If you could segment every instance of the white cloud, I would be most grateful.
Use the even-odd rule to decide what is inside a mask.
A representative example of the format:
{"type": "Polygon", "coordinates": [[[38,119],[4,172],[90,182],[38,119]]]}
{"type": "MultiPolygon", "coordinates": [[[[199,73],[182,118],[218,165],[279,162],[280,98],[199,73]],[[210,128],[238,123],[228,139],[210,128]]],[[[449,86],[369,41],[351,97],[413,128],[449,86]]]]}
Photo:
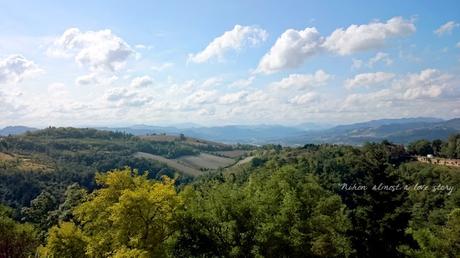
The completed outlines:
{"type": "Polygon", "coordinates": [[[198,90],[193,93],[188,97],[185,100],[186,103],[191,104],[205,104],[214,103],[217,99],[217,91],[213,90],[198,90]]]}
{"type": "MultiPolygon", "coordinates": [[[[309,58],[323,51],[343,55],[347,55],[362,51],[376,49],[384,46],[387,40],[391,38],[398,37],[407,36],[415,32],[416,28],[413,21],[404,19],[401,17],[393,17],[384,23],[380,22],[374,22],[362,25],[352,25],[345,29],[341,28],[336,30],[325,39],[320,34],[314,27],[299,31],[292,29],[286,30],[277,40],[268,53],[263,56],[255,72],[261,72],[267,74],[290,68],[295,68],[300,66],[309,58]]],[[[355,63],[356,67],[361,64],[355,63]]]]}
{"type": "Polygon", "coordinates": [[[460,26],[460,24],[453,21],[450,21],[444,24],[434,31],[435,34],[439,36],[441,36],[447,34],[451,34],[453,30],[453,29],[460,26]]]}
{"type": "Polygon", "coordinates": [[[394,89],[401,91],[401,98],[407,100],[411,100],[425,98],[434,98],[438,97],[446,90],[451,86],[450,81],[452,77],[448,74],[445,74],[435,69],[424,69],[420,73],[410,74],[395,82],[393,86],[394,89]]]}
{"type": "Polygon", "coordinates": [[[23,94],[20,92],[13,92],[9,90],[4,92],[0,90],[0,124],[4,126],[13,124],[17,123],[16,121],[21,117],[26,116],[30,111],[28,108],[29,102],[20,101],[23,94]]]}
{"type": "Polygon", "coordinates": [[[201,84],[202,89],[203,88],[209,88],[220,85],[222,82],[222,78],[220,77],[212,77],[207,79],[201,84]]]}
{"type": "Polygon", "coordinates": [[[5,83],[15,83],[19,82],[25,78],[31,76],[44,72],[35,63],[27,59],[20,55],[16,54],[17,55],[10,55],[4,59],[0,59],[0,84],[5,83]]]}
{"type": "Polygon", "coordinates": [[[219,103],[222,104],[227,104],[225,105],[231,104],[238,103],[249,94],[248,93],[247,91],[238,91],[240,92],[229,93],[224,95],[219,98],[219,103]]]}
{"type": "Polygon", "coordinates": [[[327,73],[322,70],[318,70],[313,74],[291,74],[277,82],[274,82],[272,85],[277,89],[292,89],[292,88],[300,90],[305,89],[311,87],[320,86],[326,84],[333,76],[327,73]]]}
{"type": "Polygon", "coordinates": [[[389,54],[381,52],[378,52],[375,56],[369,59],[368,66],[371,67],[373,67],[375,63],[376,64],[380,62],[381,62],[388,66],[389,64],[390,66],[393,62],[393,61],[389,56],[389,54]]]}
{"type": "Polygon", "coordinates": [[[457,48],[460,48],[460,43],[459,41],[456,45],[457,48]]]}
{"type": "Polygon", "coordinates": [[[131,107],[137,107],[144,106],[152,102],[153,98],[151,96],[147,96],[136,91],[132,89],[124,88],[114,88],[107,91],[105,95],[105,99],[110,103],[114,103],[118,107],[124,107],[122,106],[131,107]]]}
{"type": "Polygon", "coordinates": [[[149,86],[153,84],[153,80],[148,76],[140,76],[142,77],[137,77],[132,80],[130,86],[134,88],[143,88],[149,86]]]}
{"type": "Polygon", "coordinates": [[[52,96],[54,98],[61,98],[68,95],[68,92],[66,87],[65,84],[61,83],[53,83],[49,85],[48,84],[47,90],[51,97],[52,96]]]}
{"type": "Polygon", "coordinates": [[[399,76],[391,82],[391,87],[379,90],[375,92],[350,94],[348,95],[340,109],[342,111],[378,112],[382,111],[388,114],[390,109],[399,112],[407,112],[406,116],[411,116],[424,114],[428,114],[433,116],[438,115],[440,111],[445,112],[445,108],[449,106],[455,106],[459,96],[459,91],[455,92],[456,86],[453,76],[435,69],[426,69],[416,73],[412,73],[405,75],[399,76]]]}
{"type": "Polygon", "coordinates": [[[223,59],[225,53],[231,50],[238,50],[248,45],[255,45],[260,42],[265,41],[268,36],[267,32],[265,30],[252,26],[246,26],[236,25],[233,29],[214,39],[203,51],[193,54],[189,54],[188,62],[189,61],[196,63],[203,63],[209,60],[214,58],[223,59]]]}
{"type": "Polygon", "coordinates": [[[395,76],[393,73],[380,72],[377,72],[373,73],[367,73],[357,74],[354,78],[345,80],[345,87],[350,90],[351,89],[364,86],[370,86],[382,83],[391,79],[395,76]]]}
{"type": "Polygon", "coordinates": [[[359,59],[352,59],[352,64],[351,68],[354,69],[359,69],[364,67],[373,68],[375,64],[382,63],[388,66],[392,64],[393,64],[393,60],[390,57],[388,53],[381,52],[377,52],[375,56],[371,57],[367,62],[359,59]]]}
{"type": "Polygon", "coordinates": [[[253,82],[255,78],[255,76],[250,76],[249,78],[245,79],[240,79],[233,82],[228,85],[231,88],[238,88],[250,86],[253,82]]]}
{"type": "Polygon", "coordinates": [[[80,76],[76,78],[75,83],[80,86],[87,85],[109,85],[111,84],[119,78],[115,75],[104,73],[93,72],[88,74],[80,76]]]}
{"type": "Polygon", "coordinates": [[[65,31],[62,36],[55,40],[53,45],[49,47],[47,53],[52,56],[65,57],[74,57],[75,61],[80,65],[89,67],[92,71],[116,71],[123,67],[128,58],[135,53],[129,45],[122,39],[116,35],[110,30],[90,31],[83,32],[76,28],[70,28],[65,31]]]}
{"type": "Polygon", "coordinates": [[[413,22],[413,21],[403,19],[402,17],[393,17],[384,23],[380,22],[374,22],[362,25],[352,25],[345,29],[341,28],[334,31],[325,41],[323,46],[330,51],[342,55],[347,55],[362,51],[374,49],[384,46],[386,40],[393,37],[406,36],[411,34],[417,30],[413,22]]]}
{"type": "Polygon", "coordinates": [[[299,31],[292,29],[286,30],[277,40],[268,53],[264,55],[260,62],[256,71],[268,74],[288,68],[294,68],[300,66],[308,58],[316,54],[320,50],[320,46],[322,42],[322,38],[316,28],[308,28],[299,31]]]}
{"type": "Polygon", "coordinates": [[[299,95],[294,97],[289,100],[290,103],[298,105],[302,105],[310,103],[316,99],[317,98],[317,94],[314,92],[309,92],[302,95],[299,95]]]}

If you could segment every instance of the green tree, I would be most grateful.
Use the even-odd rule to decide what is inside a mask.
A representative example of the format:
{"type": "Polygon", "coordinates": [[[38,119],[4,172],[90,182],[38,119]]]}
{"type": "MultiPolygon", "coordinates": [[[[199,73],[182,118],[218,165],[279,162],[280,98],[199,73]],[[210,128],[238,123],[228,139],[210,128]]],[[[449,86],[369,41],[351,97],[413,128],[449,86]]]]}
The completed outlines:
{"type": "Polygon", "coordinates": [[[406,245],[399,248],[401,252],[410,257],[419,258],[436,258],[440,257],[445,258],[455,258],[460,257],[460,208],[455,209],[449,214],[447,223],[443,226],[435,226],[431,228],[424,228],[416,230],[409,228],[406,232],[412,236],[417,243],[419,248],[411,248],[406,245]]]}
{"type": "Polygon", "coordinates": [[[460,158],[460,134],[454,134],[456,135],[451,135],[448,139],[446,144],[444,144],[441,151],[442,155],[448,158],[452,158],[456,159],[460,158]]]}
{"type": "Polygon", "coordinates": [[[46,246],[40,251],[51,257],[70,257],[72,248],[83,250],[85,254],[91,257],[125,257],[129,254],[139,254],[148,257],[165,255],[167,242],[174,232],[174,220],[175,212],[182,203],[182,199],[178,196],[174,187],[174,181],[165,177],[161,182],[148,180],[147,173],[138,177],[137,172],[127,169],[112,171],[105,174],[97,174],[97,181],[102,187],[89,195],[87,200],[73,210],[78,227],[72,223],[61,223],[59,227],[54,227],[50,230],[46,246]]]}
{"type": "Polygon", "coordinates": [[[433,154],[434,152],[432,144],[429,141],[425,140],[419,140],[414,142],[413,142],[408,145],[408,151],[412,154],[420,155],[425,156],[429,154],[433,154]]]}
{"type": "Polygon", "coordinates": [[[174,255],[180,257],[201,257],[205,256],[242,257],[348,257],[352,251],[348,240],[345,234],[350,225],[345,213],[345,208],[339,197],[323,189],[312,176],[290,166],[274,167],[268,165],[255,171],[242,185],[229,181],[222,183],[212,180],[196,186],[195,190],[188,190],[183,192],[187,197],[184,211],[179,220],[180,228],[174,250],[174,255]]]}
{"type": "Polygon", "coordinates": [[[33,255],[36,247],[38,244],[38,240],[37,233],[35,229],[32,224],[26,223],[22,224],[17,222],[11,218],[11,214],[12,210],[6,206],[0,205],[0,257],[7,257],[16,258],[29,257],[33,255]]]}

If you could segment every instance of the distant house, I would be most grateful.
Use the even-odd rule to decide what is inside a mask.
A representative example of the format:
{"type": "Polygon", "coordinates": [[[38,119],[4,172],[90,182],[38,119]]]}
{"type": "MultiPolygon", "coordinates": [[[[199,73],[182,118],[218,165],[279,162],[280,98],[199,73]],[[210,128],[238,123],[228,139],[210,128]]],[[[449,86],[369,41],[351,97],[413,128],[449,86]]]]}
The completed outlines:
{"type": "Polygon", "coordinates": [[[450,159],[435,157],[431,154],[429,154],[425,157],[426,156],[417,156],[416,159],[421,162],[428,163],[432,164],[439,165],[453,166],[460,167],[460,159],[450,159]]]}

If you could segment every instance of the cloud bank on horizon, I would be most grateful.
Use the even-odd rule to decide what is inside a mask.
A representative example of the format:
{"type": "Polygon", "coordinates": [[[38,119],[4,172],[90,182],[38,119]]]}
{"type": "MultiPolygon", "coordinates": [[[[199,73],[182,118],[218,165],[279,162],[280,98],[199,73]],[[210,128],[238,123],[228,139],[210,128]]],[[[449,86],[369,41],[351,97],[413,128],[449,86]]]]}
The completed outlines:
{"type": "Polygon", "coordinates": [[[382,3],[382,7],[360,6],[371,11],[360,17],[356,17],[357,10],[350,6],[343,6],[338,13],[324,3],[307,3],[300,1],[289,5],[261,6],[254,3],[242,8],[243,2],[232,3],[228,10],[239,10],[231,15],[221,15],[222,9],[210,1],[203,10],[196,6],[189,6],[189,13],[174,8],[174,3],[139,3],[135,6],[114,7],[107,2],[97,3],[83,2],[78,6],[63,5],[56,8],[46,2],[27,18],[19,19],[14,14],[22,10],[19,3],[10,3],[0,11],[0,23],[9,25],[0,35],[0,126],[19,124],[37,126],[56,125],[79,126],[85,125],[164,124],[191,122],[211,125],[232,124],[325,122],[344,123],[380,118],[417,116],[460,117],[460,13],[454,11],[460,4],[454,1],[446,2],[444,7],[434,6],[401,6],[400,16],[388,15],[398,13],[398,5],[392,11],[386,11],[393,3],[382,3]],[[85,12],[84,6],[94,8],[94,12],[85,12]]]}

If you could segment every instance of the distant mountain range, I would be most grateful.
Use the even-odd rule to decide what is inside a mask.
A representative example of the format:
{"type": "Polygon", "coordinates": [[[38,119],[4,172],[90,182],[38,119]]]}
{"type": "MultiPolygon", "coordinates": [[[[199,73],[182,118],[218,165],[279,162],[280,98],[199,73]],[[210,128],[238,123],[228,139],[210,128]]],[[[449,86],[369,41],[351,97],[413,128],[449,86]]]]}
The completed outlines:
{"type": "Polygon", "coordinates": [[[344,144],[359,145],[368,142],[379,142],[386,139],[392,142],[405,144],[420,139],[434,140],[435,139],[446,139],[450,135],[456,133],[460,133],[460,118],[445,120],[434,118],[404,118],[402,119],[388,119],[374,120],[368,122],[337,126],[329,129],[304,133],[300,136],[292,136],[282,137],[271,143],[276,143],[288,145],[294,145],[306,143],[325,143],[344,144]]]}
{"type": "MultiPolygon", "coordinates": [[[[308,143],[326,143],[359,145],[369,141],[379,142],[385,139],[397,143],[405,144],[418,139],[445,139],[453,133],[460,133],[460,118],[446,120],[435,118],[418,117],[416,118],[386,119],[374,120],[366,122],[335,126],[319,125],[312,123],[307,123],[296,126],[268,125],[236,125],[205,127],[194,124],[184,124],[176,126],[161,126],[137,125],[126,127],[95,127],[100,130],[121,131],[135,135],[158,134],[169,134],[176,135],[183,134],[187,136],[226,143],[263,144],[302,145],[308,143]]],[[[20,126],[11,126],[0,130],[0,135],[20,134],[28,131],[38,130],[35,128],[20,126]]]]}
{"type": "Polygon", "coordinates": [[[32,131],[39,130],[36,128],[29,127],[23,126],[8,126],[0,130],[0,136],[4,136],[13,135],[22,134],[28,131],[32,131]]]}

